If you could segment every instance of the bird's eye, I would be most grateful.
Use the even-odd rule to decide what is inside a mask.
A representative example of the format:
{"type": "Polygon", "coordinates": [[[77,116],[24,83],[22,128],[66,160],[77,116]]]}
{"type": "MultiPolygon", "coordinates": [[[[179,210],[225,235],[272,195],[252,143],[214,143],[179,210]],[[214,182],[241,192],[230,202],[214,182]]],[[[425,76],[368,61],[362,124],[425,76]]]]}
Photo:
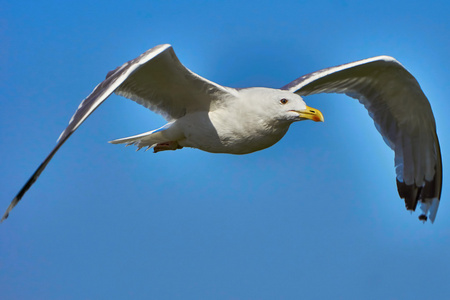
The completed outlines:
{"type": "Polygon", "coordinates": [[[281,104],[285,104],[289,101],[288,100],[284,98],[280,100],[280,101],[281,104]]]}

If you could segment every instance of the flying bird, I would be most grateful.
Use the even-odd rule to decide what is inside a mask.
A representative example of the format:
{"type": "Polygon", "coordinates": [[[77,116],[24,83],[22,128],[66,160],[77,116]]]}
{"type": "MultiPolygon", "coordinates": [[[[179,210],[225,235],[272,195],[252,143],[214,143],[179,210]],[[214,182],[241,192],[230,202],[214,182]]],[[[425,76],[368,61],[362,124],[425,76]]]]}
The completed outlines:
{"type": "Polygon", "coordinates": [[[324,121],[321,111],[306,105],[302,97],[319,93],[343,93],[360,101],[366,108],[387,145],[395,152],[396,179],[399,195],[404,201],[408,210],[414,211],[420,201],[422,212],[418,218],[424,222],[429,218],[434,223],[440,200],[442,181],[442,162],[435,122],[430,104],[416,79],[394,58],[387,56],[379,56],[321,70],[305,75],[278,89],[255,87],[238,89],[222,86],[193,73],[181,64],[170,45],[166,44],[157,46],[108,73],[106,77],[80,105],[58,140],[56,145],[12,201],[1,220],[5,220],[29,188],[33,185],[57,151],[71,135],[99,105],[113,93],[126,97],[163,116],[169,122],[161,128],[109,142],[115,144],[135,145],[138,149],[153,148],[154,152],[179,149],[190,147],[214,153],[246,154],[267,148],[278,142],[286,133],[292,123],[305,120],[324,121]]]}

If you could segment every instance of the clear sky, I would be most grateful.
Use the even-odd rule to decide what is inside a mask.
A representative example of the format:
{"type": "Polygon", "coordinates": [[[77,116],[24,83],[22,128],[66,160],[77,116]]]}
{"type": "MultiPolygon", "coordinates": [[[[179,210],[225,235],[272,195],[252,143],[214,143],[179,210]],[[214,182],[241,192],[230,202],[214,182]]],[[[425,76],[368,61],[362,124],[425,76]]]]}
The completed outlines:
{"type": "Polygon", "coordinates": [[[262,86],[279,87],[302,75],[326,67],[384,54],[394,56],[417,78],[430,101],[435,115],[443,154],[444,180],[441,204],[435,224],[423,224],[405,210],[403,201],[397,196],[392,151],[385,145],[364,108],[356,100],[340,95],[321,95],[305,98],[308,104],[323,111],[326,123],[303,122],[294,124],[281,142],[266,150],[243,156],[211,154],[192,149],[151,153],[106,143],[110,140],[147,131],[164,125],[164,119],[133,102],[117,96],[110,97],[63,146],[38,181],[0,227],[0,299],[448,299],[450,292],[450,204],[448,176],[450,137],[449,117],[450,34],[449,1],[215,1],[0,1],[0,170],[0,210],[4,209],[53,146],[78,105],[111,70],[159,43],[171,43],[181,61],[191,70],[222,85],[234,87],[262,86]]]}

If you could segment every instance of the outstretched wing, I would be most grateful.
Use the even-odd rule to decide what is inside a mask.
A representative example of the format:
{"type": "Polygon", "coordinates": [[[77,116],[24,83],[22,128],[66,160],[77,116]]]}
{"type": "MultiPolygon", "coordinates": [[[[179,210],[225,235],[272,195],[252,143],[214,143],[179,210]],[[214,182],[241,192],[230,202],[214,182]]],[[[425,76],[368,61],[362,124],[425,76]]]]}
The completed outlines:
{"type": "Polygon", "coordinates": [[[26,192],[35,182],[58,150],[70,136],[96,108],[114,92],[131,99],[162,115],[167,119],[171,120],[179,118],[189,111],[210,109],[211,103],[213,106],[217,94],[232,93],[233,89],[226,88],[200,77],[183,66],[176,56],[171,46],[166,44],[157,46],[147,51],[138,57],[108,73],[106,79],[98,85],[88,97],[84,99],[70,121],[68,126],[60,136],[55,147],[41,164],[12,201],[2,218],[0,222],[4,221],[26,192]]]}
{"type": "Polygon", "coordinates": [[[300,77],[282,88],[304,96],[320,93],[344,93],[351,97],[358,99],[365,107],[388,146],[395,151],[395,164],[399,197],[404,198],[407,210],[414,210],[420,200],[423,213],[418,219],[426,220],[428,216],[433,223],[435,218],[440,200],[442,181],[442,166],[440,148],[436,130],[435,121],[430,104],[416,79],[394,58],[386,56],[379,56],[335,67],[325,69],[300,77]]]}
{"type": "Polygon", "coordinates": [[[114,92],[117,94],[133,100],[155,112],[160,114],[170,122],[185,115],[187,112],[199,110],[213,110],[219,99],[224,99],[223,95],[235,93],[234,89],[225,87],[210,81],[192,72],[181,64],[170,45],[162,45],[154,48],[141,55],[141,56],[108,73],[107,78],[111,77],[122,78],[122,70],[139,63],[139,67],[134,71],[126,76],[123,81],[114,92]],[[163,49],[159,54],[146,60],[148,53],[159,47],[163,49]]]}

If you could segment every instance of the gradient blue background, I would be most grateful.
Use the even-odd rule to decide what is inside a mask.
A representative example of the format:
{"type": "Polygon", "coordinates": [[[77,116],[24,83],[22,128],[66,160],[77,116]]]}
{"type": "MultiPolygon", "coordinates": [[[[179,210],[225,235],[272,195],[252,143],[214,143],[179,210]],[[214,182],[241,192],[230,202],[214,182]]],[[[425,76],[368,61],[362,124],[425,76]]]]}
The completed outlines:
{"type": "MultiPolygon", "coordinates": [[[[64,145],[37,182],[0,228],[0,299],[450,299],[450,219],[449,178],[444,171],[442,202],[434,225],[418,222],[417,213],[410,215],[397,195],[392,152],[383,142],[364,109],[356,100],[340,95],[321,95],[306,98],[307,103],[323,111],[326,123],[305,122],[294,124],[283,140],[268,150],[242,156],[211,154],[192,149],[154,154],[108,144],[109,140],[148,131],[164,124],[163,118],[128,100],[112,95],[64,145]]],[[[187,1],[4,1],[0,1],[0,170],[0,201],[1,213],[49,151],[82,99],[86,97],[108,72],[157,44],[171,43],[182,62],[193,71],[220,84],[233,87],[263,86],[280,87],[299,76],[319,69],[382,54],[395,56],[415,75],[433,106],[442,149],[444,169],[449,166],[450,131],[449,112],[450,28],[449,1],[187,1]]]]}

